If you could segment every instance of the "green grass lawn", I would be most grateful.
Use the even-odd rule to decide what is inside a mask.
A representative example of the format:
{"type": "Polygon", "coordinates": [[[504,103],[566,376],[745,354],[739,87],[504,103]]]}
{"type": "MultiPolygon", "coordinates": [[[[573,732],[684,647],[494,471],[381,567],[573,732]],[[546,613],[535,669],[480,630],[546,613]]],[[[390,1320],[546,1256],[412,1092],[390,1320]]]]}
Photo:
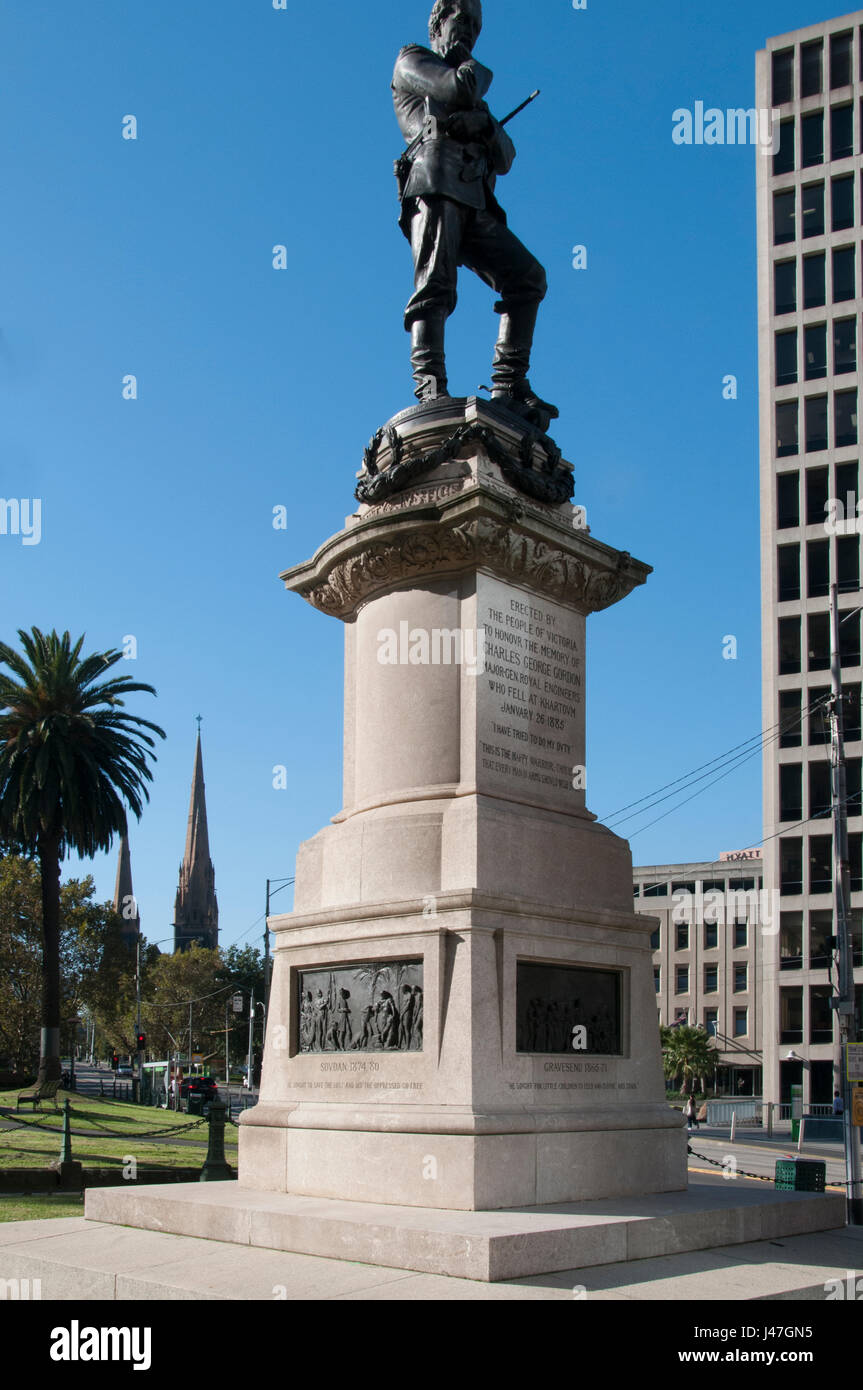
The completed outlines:
{"type": "Polygon", "coordinates": [[[84,1213],[84,1204],[83,1197],[76,1197],[66,1194],[44,1194],[24,1196],[0,1194],[0,1223],[62,1217],[81,1217],[84,1213]]]}
{"type": "MultiPolygon", "coordinates": [[[[195,1117],[147,1106],[138,1106],[105,1098],[80,1097],[73,1093],[70,1097],[72,1113],[72,1156],[86,1167],[122,1168],[125,1159],[131,1155],[141,1169],[195,1167],[202,1164],[206,1153],[208,1127],[195,1117]],[[100,1136],[99,1129],[113,1130],[114,1137],[100,1136]],[[157,1136],[172,1130],[171,1136],[160,1140],[157,1136]],[[172,1144],[171,1138],[192,1141],[172,1144]]],[[[42,1167],[58,1158],[63,1117],[62,1108],[55,1112],[49,1103],[33,1115],[30,1109],[19,1113],[22,1127],[0,1130],[0,1169],[42,1167]]],[[[225,1136],[227,1161],[236,1167],[237,1130],[228,1125],[225,1136]]],[[[0,1107],[7,1106],[13,1113],[2,1118],[13,1119],[16,1091],[0,1092],[0,1107]]]]}

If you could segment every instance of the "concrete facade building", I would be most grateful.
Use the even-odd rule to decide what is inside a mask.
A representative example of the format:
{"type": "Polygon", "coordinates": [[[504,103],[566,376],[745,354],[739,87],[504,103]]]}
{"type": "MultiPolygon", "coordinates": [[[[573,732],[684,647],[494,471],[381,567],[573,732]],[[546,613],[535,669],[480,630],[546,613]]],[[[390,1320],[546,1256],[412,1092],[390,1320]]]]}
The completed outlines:
{"type": "Polygon", "coordinates": [[[834,1021],[830,1000],[835,990],[829,725],[823,700],[829,692],[829,596],[831,583],[838,583],[847,752],[850,868],[855,941],[859,941],[863,896],[861,780],[859,537],[857,511],[860,484],[858,410],[863,222],[863,10],[769,40],[756,62],[757,108],[778,110],[780,138],[775,153],[756,152],[758,249],[763,712],[764,884],[778,914],[778,931],[764,935],[764,1098],[788,1102],[791,1084],[804,1084],[804,1104],[830,1102],[834,1083],[834,1021]]]}
{"type": "Polygon", "coordinates": [[[659,919],[652,938],[655,991],[661,1026],[681,1022],[706,1028],[714,1037],[721,1059],[716,1079],[717,1092],[731,1096],[761,1095],[762,1079],[762,968],[764,932],[761,858],[759,851],[744,851],[739,854],[727,854],[714,861],[636,867],[633,871],[635,910],[659,919]]]}

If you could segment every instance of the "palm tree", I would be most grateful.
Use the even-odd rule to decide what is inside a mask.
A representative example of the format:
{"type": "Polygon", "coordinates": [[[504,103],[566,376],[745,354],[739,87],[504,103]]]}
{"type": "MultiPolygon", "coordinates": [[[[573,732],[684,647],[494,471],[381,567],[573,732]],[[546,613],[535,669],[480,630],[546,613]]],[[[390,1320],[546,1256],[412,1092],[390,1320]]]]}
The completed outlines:
{"type": "Polygon", "coordinates": [[[60,863],[70,850],[86,858],[110,849],[114,835],[127,833],[126,806],[140,819],[152,774],[148,759],[155,760],[153,735],[166,737],[156,724],[124,712],[124,696],[141,690],[156,695],[153,687],[121,676],[94,683],[124,657],[121,651],[113,650],[80,658],[83,636],[72,646],[69,632],[44,634],[35,626],[30,633],[18,630],[24,656],[0,641],[0,841],[11,851],[38,858],[41,872],[43,980],[39,1082],[60,1078],[60,863]]]}
{"type": "Polygon", "coordinates": [[[711,1045],[710,1035],[702,1028],[683,1025],[661,1028],[664,1070],[667,1079],[674,1082],[681,1080],[680,1094],[693,1092],[696,1078],[707,1078],[713,1076],[718,1060],[716,1051],[711,1045]]]}

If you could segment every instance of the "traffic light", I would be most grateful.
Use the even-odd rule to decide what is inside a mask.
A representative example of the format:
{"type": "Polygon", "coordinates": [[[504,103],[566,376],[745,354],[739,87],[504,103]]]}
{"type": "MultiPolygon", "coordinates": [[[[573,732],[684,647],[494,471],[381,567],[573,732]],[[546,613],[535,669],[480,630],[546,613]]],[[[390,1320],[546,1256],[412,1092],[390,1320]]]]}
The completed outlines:
{"type": "Polygon", "coordinates": [[[112,1067],[115,1071],[119,1065],[119,1056],[117,1052],[112,1053],[112,1067]]]}
{"type": "Polygon", "coordinates": [[[146,1047],[146,1036],[142,1031],[136,1035],[136,1046],[138,1051],[143,1051],[146,1047]]]}

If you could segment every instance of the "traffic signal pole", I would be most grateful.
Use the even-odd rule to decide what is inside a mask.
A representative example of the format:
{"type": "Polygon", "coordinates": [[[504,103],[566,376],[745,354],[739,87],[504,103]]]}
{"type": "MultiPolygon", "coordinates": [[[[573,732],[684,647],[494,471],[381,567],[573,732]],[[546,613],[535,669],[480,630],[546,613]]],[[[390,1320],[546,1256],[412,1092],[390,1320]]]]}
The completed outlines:
{"type": "Polygon", "coordinates": [[[847,796],[839,630],[838,585],[831,585],[830,622],[830,659],[831,681],[830,717],[831,729],[831,787],[834,826],[833,843],[833,883],[835,930],[838,942],[839,968],[838,995],[831,1001],[835,1010],[840,1046],[840,1087],[843,1103],[843,1131],[846,1166],[847,1196],[847,1220],[850,1225],[863,1225],[863,1187],[861,1183],[861,1152],[860,1137],[853,1123],[852,1085],[848,1067],[848,1043],[857,1040],[853,948],[849,926],[850,878],[847,820],[847,796]]]}

